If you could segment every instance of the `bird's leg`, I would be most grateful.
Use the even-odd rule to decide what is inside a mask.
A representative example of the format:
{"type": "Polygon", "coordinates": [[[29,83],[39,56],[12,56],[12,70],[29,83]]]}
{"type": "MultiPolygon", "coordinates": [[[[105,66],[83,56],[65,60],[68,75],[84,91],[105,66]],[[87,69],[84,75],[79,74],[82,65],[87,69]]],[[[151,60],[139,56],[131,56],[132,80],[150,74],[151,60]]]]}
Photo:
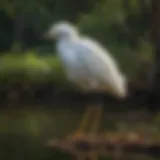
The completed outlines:
{"type": "Polygon", "coordinates": [[[71,136],[71,138],[78,138],[84,135],[85,130],[87,127],[88,123],[93,111],[93,108],[89,106],[85,112],[83,118],[82,116],[82,120],[78,128],[75,132],[75,134],[74,132],[71,136]]]}
{"type": "Polygon", "coordinates": [[[102,113],[103,109],[102,106],[98,106],[94,107],[94,112],[93,117],[94,115],[93,120],[93,122],[91,126],[91,128],[89,132],[90,132],[91,138],[93,137],[94,139],[94,137],[97,133],[100,121],[101,117],[102,117],[102,113]]]}
{"type": "Polygon", "coordinates": [[[102,117],[103,105],[103,98],[101,94],[100,93],[96,93],[92,96],[94,96],[94,105],[92,101],[94,112],[95,113],[91,116],[93,116],[92,123],[90,130],[90,134],[91,138],[94,138],[97,133],[101,117],[102,117]]]}
{"type": "MultiPolygon", "coordinates": [[[[101,103],[101,99],[102,98],[98,99],[98,104],[93,107],[94,110],[94,114],[92,116],[94,117],[92,117],[93,119],[91,127],[89,133],[90,131],[89,137],[91,141],[94,140],[95,140],[96,136],[97,133],[99,128],[98,129],[100,121],[100,120],[102,116],[103,110],[103,105],[101,103]]],[[[99,155],[95,150],[94,152],[90,152],[88,156],[89,159],[92,160],[97,160],[99,159],[99,155]]]]}

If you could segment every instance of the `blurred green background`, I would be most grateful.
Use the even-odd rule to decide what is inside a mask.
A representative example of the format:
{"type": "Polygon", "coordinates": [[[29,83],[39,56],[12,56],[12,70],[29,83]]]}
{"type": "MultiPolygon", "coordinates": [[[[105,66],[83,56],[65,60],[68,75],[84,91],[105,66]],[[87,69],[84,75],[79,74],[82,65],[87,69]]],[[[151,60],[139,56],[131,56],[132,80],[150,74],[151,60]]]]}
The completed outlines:
{"type": "MultiPolygon", "coordinates": [[[[34,86],[46,84],[52,84],[57,87],[56,91],[51,99],[63,89],[71,90],[71,85],[66,80],[65,73],[57,57],[55,49],[55,42],[46,41],[42,37],[43,33],[47,30],[49,26],[53,21],[62,20],[67,20],[73,22],[79,27],[80,31],[100,41],[113,55],[117,60],[121,68],[130,81],[136,79],[137,74],[140,69],[143,62],[152,63],[153,59],[152,46],[150,42],[150,24],[151,8],[150,1],[142,0],[52,0],[0,0],[0,16],[1,20],[0,31],[0,99],[1,107],[0,114],[0,160],[33,160],[68,159],[72,158],[62,153],[55,151],[44,146],[45,141],[52,137],[65,136],[75,129],[80,119],[84,107],[77,107],[81,110],[73,109],[78,104],[70,102],[66,105],[42,105],[40,100],[38,106],[33,103],[34,95],[34,86]],[[21,100],[20,104],[15,99],[19,97],[17,84],[23,87],[24,91],[28,91],[30,104],[26,106],[26,101],[21,100]],[[3,104],[4,98],[7,103],[3,104]]],[[[104,116],[102,127],[111,130],[141,129],[145,131],[159,131],[159,114],[151,121],[149,117],[150,115],[143,110],[142,112],[138,110],[134,112],[133,107],[129,112],[124,109],[116,112],[117,106],[107,106],[110,108],[115,107],[115,113],[112,113],[111,116],[104,116]],[[138,113],[142,118],[137,118],[138,113]]],[[[64,101],[60,99],[56,101],[64,101]]]]}

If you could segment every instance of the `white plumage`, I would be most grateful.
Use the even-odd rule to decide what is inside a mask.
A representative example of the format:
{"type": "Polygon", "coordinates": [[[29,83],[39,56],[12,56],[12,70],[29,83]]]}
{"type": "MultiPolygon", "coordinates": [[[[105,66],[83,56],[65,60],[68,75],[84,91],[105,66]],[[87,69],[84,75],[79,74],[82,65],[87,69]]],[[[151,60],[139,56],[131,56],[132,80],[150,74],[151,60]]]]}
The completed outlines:
{"type": "Polygon", "coordinates": [[[114,59],[99,43],[94,40],[87,37],[81,36],[76,28],[72,25],[66,22],[61,22],[51,26],[50,30],[47,32],[47,36],[51,38],[55,37],[58,41],[57,42],[57,50],[61,60],[66,70],[67,75],[69,80],[74,83],[81,87],[85,91],[108,92],[113,95],[117,97],[125,97],[127,93],[126,82],[124,75],[121,73],[119,68],[114,59]]]}
{"type": "MultiPolygon", "coordinates": [[[[124,76],[121,72],[113,57],[97,42],[89,38],[80,35],[77,29],[72,25],[66,22],[62,22],[52,25],[48,32],[45,35],[46,38],[57,38],[57,50],[60,58],[65,69],[69,80],[77,85],[82,88],[83,91],[88,92],[107,92],[115,96],[120,98],[124,98],[127,94],[127,90],[126,81],[124,76]]],[[[70,137],[76,139],[84,136],[85,130],[89,126],[87,122],[92,122],[91,127],[91,132],[95,134],[97,129],[102,112],[102,104],[97,105],[96,97],[91,100],[96,102],[93,106],[88,106],[88,107],[78,129],[77,128],[76,132],[70,137]],[[89,120],[92,118],[92,121],[89,120]]],[[[93,138],[93,134],[91,137],[93,138]]]]}

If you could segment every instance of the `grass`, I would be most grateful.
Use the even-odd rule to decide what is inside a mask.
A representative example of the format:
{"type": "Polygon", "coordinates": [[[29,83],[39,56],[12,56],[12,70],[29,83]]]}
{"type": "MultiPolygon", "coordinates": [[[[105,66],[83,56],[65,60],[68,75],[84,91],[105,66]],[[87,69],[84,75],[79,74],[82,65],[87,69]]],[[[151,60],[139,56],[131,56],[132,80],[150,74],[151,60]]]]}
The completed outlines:
{"type": "Polygon", "coordinates": [[[56,56],[49,56],[51,55],[45,56],[39,56],[39,55],[32,52],[27,52],[29,53],[17,54],[5,54],[0,56],[0,81],[7,80],[11,82],[20,81],[20,82],[29,81],[33,82],[36,81],[50,81],[48,80],[57,81],[61,81],[61,80],[65,81],[65,75],[62,68],[61,64],[56,56]]]}

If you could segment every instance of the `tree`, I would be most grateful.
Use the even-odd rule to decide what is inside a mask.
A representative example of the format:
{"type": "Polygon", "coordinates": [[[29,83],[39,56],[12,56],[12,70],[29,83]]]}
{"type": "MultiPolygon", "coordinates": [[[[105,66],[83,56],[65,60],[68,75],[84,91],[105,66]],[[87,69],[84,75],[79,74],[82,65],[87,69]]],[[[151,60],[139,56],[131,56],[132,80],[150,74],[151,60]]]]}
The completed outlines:
{"type": "Polygon", "coordinates": [[[160,13],[160,1],[158,0],[151,0],[151,39],[153,47],[154,59],[154,72],[152,84],[152,89],[150,95],[149,102],[148,100],[151,109],[157,111],[158,108],[159,110],[159,107],[158,103],[160,103],[159,98],[160,100],[160,21],[159,17],[160,13]]]}

